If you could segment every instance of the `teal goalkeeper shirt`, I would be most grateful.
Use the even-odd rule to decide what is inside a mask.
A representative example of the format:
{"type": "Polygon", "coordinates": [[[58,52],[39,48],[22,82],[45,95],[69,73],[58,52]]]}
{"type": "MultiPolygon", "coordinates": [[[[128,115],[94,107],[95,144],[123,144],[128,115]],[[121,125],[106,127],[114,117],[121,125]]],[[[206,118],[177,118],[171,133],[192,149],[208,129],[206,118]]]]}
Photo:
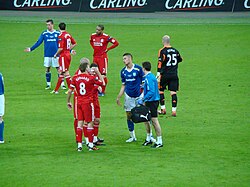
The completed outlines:
{"type": "Polygon", "coordinates": [[[144,97],[143,101],[146,102],[159,101],[160,99],[160,97],[158,87],[158,83],[156,78],[155,75],[150,72],[149,73],[145,75],[144,92],[144,97]]]}

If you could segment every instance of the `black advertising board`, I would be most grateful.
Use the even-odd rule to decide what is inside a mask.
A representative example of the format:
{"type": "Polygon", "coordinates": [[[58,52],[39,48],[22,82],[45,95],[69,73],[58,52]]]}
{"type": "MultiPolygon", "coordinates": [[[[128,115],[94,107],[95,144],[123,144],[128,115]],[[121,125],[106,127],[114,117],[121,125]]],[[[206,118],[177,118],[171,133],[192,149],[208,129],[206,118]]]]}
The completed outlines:
{"type": "Polygon", "coordinates": [[[80,1],[74,0],[0,0],[0,10],[30,10],[35,11],[33,10],[46,11],[80,11],[79,6],[80,8],[80,1]]]}
{"type": "Polygon", "coordinates": [[[250,11],[250,0],[236,0],[235,2],[234,11],[250,11]]]}
{"type": "Polygon", "coordinates": [[[161,11],[232,11],[232,9],[234,1],[232,0],[164,0],[164,9],[161,11]]]}
{"type": "Polygon", "coordinates": [[[0,10],[22,10],[57,11],[65,11],[88,12],[155,12],[162,11],[166,12],[195,11],[228,11],[250,11],[250,0],[0,0],[0,10]]]}
{"type": "Polygon", "coordinates": [[[158,7],[161,7],[162,3],[162,0],[83,0],[81,11],[86,12],[133,12],[155,12],[158,7]]]}

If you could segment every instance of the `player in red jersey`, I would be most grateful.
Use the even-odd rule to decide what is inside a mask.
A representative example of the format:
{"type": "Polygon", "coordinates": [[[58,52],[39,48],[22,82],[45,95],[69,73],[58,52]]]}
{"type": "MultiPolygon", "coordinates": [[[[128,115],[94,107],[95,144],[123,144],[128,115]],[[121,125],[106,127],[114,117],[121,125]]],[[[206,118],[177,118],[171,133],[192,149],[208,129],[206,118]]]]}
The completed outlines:
{"type": "MultiPolygon", "coordinates": [[[[78,98],[77,92],[74,91],[74,101],[73,99],[74,111],[73,109],[74,113],[74,125],[75,135],[77,135],[77,128],[78,124],[77,113],[77,96],[78,98]]],[[[88,141],[87,129],[87,125],[84,124],[83,129],[83,133],[85,138],[86,144],[90,143],[88,141]]],[[[83,57],[80,61],[80,64],[84,63],[88,63],[86,64],[90,65],[90,63],[89,59],[83,57]]],[[[82,73],[81,72],[79,68],[78,68],[74,75],[78,75],[82,73]]]]}
{"type": "Polygon", "coordinates": [[[60,87],[61,83],[65,76],[68,87],[69,89],[70,85],[70,78],[69,70],[71,59],[70,50],[72,50],[77,44],[73,37],[67,32],[66,31],[66,24],[64,23],[60,23],[59,26],[60,32],[61,32],[58,38],[58,45],[59,43],[58,49],[55,55],[54,54],[55,59],[58,55],[60,55],[59,60],[59,68],[60,76],[58,77],[58,81],[56,87],[51,93],[53,93],[58,94],[58,90],[60,87]]]}
{"type": "Polygon", "coordinates": [[[100,96],[104,96],[106,87],[108,80],[106,76],[107,76],[108,60],[108,56],[107,54],[109,50],[116,48],[119,44],[117,40],[110,36],[104,33],[104,26],[102,25],[98,25],[96,28],[96,33],[92,34],[90,39],[90,43],[92,47],[94,50],[93,58],[93,62],[97,64],[99,69],[100,73],[104,76],[105,86],[102,87],[102,92],[100,95],[100,96]],[[109,47],[108,46],[108,45],[110,43],[114,44],[109,47]]]}
{"type": "MultiPolygon", "coordinates": [[[[101,111],[100,105],[98,97],[98,92],[102,92],[102,87],[96,84],[93,90],[93,101],[95,114],[94,125],[94,140],[93,140],[95,145],[105,145],[101,142],[105,141],[98,138],[99,128],[100,123],[101,111]]],[[[96,73],[94,72],[94,68],[98,68],[97,64],[93,63],[90,65],[91,71],[90,73],[95,76],[96,76],[96,73]]]]}
{"type": "Polygon", "coordinates": [[[95,73],[97,74],[100,80],[97,80],[95,76],[93,76],[88,73],[89,65],[90,64],[85,63],[81,63],[79,67],[81,73],[78,75],[73,76],[70,87],[68,92],[68,96],[67,100],[69,109],[72,109],[72,105],[70,101],[71,96],[74,89],[77,94],[77,113],[78,123],[76,140],[78,143],[78,151],[82,151],[82,139],[83,127],[84,121],[88,126],[87,130],[89,142],[88,146],[90,151],[97,150],[99,149],[93,145],[94,131],[93,126],[94,116],[93,95],[93,90],[95,85],[97,85],[101,86],[105,84],[101,75],[97,68],[94,68],[95,73]]]}

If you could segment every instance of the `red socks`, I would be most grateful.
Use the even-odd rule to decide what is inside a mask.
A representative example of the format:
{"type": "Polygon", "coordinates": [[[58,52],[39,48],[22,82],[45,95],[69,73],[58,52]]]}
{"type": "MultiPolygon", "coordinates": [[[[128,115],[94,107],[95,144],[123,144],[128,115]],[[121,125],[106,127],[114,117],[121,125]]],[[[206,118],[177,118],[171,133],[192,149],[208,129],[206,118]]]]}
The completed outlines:
{"type": "Polygon", "coordinates": [[[88,134],[89,143],[93,143],[94,135],[94,129],[93,128],[89,128],[88,126],[87,130],[88,134]]]}
{"type": "Polygon", "coordinates": [[[83,128],[83,133],[85,138],[88,137],[87,126],[88,125],[84,125],[83,128]]]}
{"type": "Polygon", "coordinates": [[[64,80],[64,76],[62,75],[61,75],[58,77],[58,81],[56,87],[54,91],[58,91],[60,87],[63,80],[64,80]]]}
{"type": "Polygon", "coordinates": [[[98,136],[99,128],[99,123],[95,123],[94,126],[94,136],[98,136]]]}
{"type": "Polygon", "coordinates": [[[76,135],[77,133],[78,120],[76,119],[74,119],[74,129],[76,135]]]}
{"type": "Polygon", "coordinates": [[[104,77],[105,86],[101,86],[102,88],[102,93],[105,93],[107,84],[108,84],[108,81],[107,77],[104,77]]]}
{"type": "Polygon", "coordinates": [[[82,137],[83,129],[78,127],[77,129],[76,140],[78,143],[82,143],[82,137]]]}
{"type": "Polygon", "coordinates": [[[67,85],[69,89],[70,88],[71,80],[70,74],[69,76],[64,77],[66,78],[67,85]]]}

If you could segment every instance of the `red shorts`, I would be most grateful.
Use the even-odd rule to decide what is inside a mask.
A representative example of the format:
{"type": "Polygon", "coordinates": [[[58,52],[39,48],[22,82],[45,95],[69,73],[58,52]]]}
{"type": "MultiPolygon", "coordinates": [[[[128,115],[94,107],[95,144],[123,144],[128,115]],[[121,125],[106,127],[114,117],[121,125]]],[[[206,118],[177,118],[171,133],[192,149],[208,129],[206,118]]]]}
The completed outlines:
{"type": "Polygon", "coordinates": [[[71,60],[71,56],[69,52],[69,54],[65,53],[67,54],[61,54],[59,58],[59,71],[64,72],[69,71],[70,64],[71,60]]]}
{"type": "Polygon", "coordinates": [[[108,64],[108,60],[107,55],[102,55],[104,56],[98,56],[94,57],[93,62],[97,64],[98,66],[98,68],[100,72],[102,75],[106,75],[107,73],[108,64]]]}
{"type": "Polygon", "coordinates": [[[100,104],[98,99],[93,102],[94,106],[94,112],[95,118],[100,118],[100,104]]]}
{"type": "Polygon", "coordinates": [[[94,107],[93,103],[78,103],[77,106],[77,117],[78,121],[85,121],[87,123],[94,121],[94,107]]]}

